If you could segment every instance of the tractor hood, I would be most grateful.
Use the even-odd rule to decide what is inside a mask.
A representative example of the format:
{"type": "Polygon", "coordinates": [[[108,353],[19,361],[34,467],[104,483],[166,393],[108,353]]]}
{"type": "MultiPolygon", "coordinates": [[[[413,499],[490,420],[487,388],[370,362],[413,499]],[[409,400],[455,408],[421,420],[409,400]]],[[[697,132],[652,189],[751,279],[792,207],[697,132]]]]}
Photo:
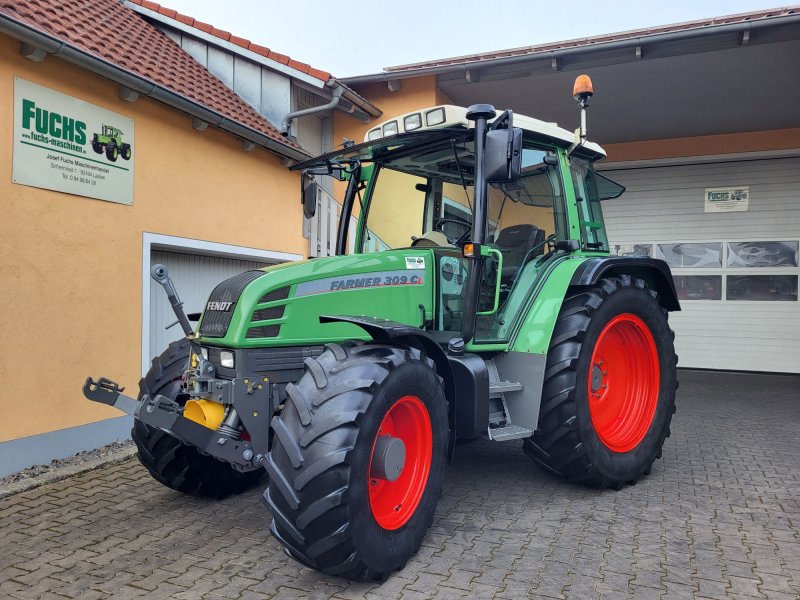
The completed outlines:
{"type": "Polygon", "coordinates": [[[320,324],[320,315],[353,316],[367,315],[396,321],[418,327],[433,316],[434,257],[431,249],[408,248],[369,254],[330,257],[277,265],[258,270],[248,271],[220,283],[211,293],[200,322],[198,331],[201,344],[239,348],[319,344],[353,338],[366,338],[364,331],[352,324],[340,323],[320,324]]]}

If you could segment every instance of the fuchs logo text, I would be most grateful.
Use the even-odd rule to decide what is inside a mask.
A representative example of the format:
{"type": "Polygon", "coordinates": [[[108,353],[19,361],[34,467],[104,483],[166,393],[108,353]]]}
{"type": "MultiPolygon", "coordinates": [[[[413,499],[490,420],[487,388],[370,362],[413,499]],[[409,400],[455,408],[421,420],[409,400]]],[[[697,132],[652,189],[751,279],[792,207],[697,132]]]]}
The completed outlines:
{"type": "Polygon", "coordinates": [[[234,302],[227,302],[209,301],[207,304],[206,310],[210,311],[229,312],[234,302]]]}
{"type": "Polygon", "coordinates": [[[22,106],[22,127],[27,130],[35,129],[37,133],[51,138],[82,145],[86,143],[86,123],[37,106],[33,100],[23,99],[22,106]]]}

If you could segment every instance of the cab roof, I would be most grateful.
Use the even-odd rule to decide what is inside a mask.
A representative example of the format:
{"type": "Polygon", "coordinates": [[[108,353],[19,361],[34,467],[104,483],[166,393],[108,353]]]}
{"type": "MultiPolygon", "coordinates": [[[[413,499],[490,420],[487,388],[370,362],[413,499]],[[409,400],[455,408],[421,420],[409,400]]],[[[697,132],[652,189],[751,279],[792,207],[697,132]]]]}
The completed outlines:
{"type": "MultiPolygon", "coordinates": [[[[372,128],[366,133],[364,141],[373,141],[389,135],[392,130],[395,134],[426,129],[450,127],[461,127],[470,129],[474,127],[473,122],[467,119],[467,108],[454,105],[440,105],[432,107],[414,111],[389,119],[372,128]]],[[[513,119],[514,126],[531,133],[535,136],[564,147],[571,145],[575,139],[575,134],[551,122],[547,122],[523,115],[514,114],[513,119]]],[[[606,154],[602,147],[595,143],[586,141],[581,148],[594,159],[606,158],[606,154]]]]}

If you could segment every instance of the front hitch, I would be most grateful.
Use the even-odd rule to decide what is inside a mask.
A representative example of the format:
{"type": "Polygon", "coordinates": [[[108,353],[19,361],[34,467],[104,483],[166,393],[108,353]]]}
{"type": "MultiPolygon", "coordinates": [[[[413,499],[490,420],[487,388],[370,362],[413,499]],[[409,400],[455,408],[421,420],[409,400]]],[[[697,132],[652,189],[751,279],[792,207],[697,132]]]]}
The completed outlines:
{"type": "MultiPolygon", "coordinates": [[[[114,407],[137,419],[146,425],[162,430],[183,442],[223,461],[249,469],[260,467],[267,451],[266,443],[259,444],[258,453],[254,451],[251,441],[236,439],[204,426],[183,416],[183,408],[176,402],[162,395],[151,396],[143,395],[140,401],[123,394],[124,389],[115,382],[103,377],[96,381],[88,377],[83,387],[84,396],[89,400],[114,407]]],[[[267,398],[248,398],[248,409],[252,406],[261,406],[264,400],[268,401],[269,392],[264,388],[267,398]]],[[[257,411],[252,410],[251,415],[258,417],[257,411]]]]}

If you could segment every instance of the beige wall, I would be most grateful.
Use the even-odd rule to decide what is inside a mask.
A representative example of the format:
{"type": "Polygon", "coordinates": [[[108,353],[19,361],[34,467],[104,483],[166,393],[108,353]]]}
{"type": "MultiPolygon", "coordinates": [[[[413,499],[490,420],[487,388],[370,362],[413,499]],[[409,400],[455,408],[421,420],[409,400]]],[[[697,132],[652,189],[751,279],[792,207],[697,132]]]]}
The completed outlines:
{"type": "Polygon", "coordinates": [[[800,128],[786,129],[678,138],[603,145],[608,155],[607,161],[628,161],[695,156],[789,149],[794,149],[800,147],[800,128]]]}
{"type": "Polygon", "coordinates": [[[80,389],[87,375],[112,377],[136,394],[141,361],[142,234],[150,232],[300,254],[306,254],[306,243],[301,234],[302,215],[298,197],[297,175],[289,172],[274,155],[261,150],[243,152],[236,138],[217,130],[193,131],[190,117],[145,98],[130,104],[119,99],[117,85],[51,56],[38,65],[21,57],[18,42],[0,35],[0,197],[0,304],[4,308],[0,338],[3,355],[0,361],[0,407],[0,442],[118,416],[120,412],[85,400],[80,389]],[[12,184],[13,78],[17,76],[125,115],[135,121],[136,148],[133,157],[135,174],[133,207],[12,184]]]}

